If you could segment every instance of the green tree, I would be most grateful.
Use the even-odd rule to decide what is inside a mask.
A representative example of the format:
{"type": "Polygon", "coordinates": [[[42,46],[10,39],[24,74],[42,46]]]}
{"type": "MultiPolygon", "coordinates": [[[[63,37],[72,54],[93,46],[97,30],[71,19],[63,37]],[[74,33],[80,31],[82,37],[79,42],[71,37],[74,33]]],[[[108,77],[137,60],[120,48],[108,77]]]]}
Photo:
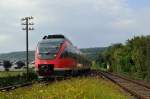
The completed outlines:
{"type": "Polygon", "coordinates": [[[99,64],[105,64],[105,65],[109,64],[110,66],[110,71],[117,72],[122,72],[127,73],[131,75],[135,76],[139,78],[146,79],[150,79],[150,36],[138,36],[133,38],[129,40],[128,39],[125,45],[119,44],[115,44],[107,48],[104,52],[100,54],[97,60],[101,63],[99,64]]]}
{"type": "Polygon", "coordinates": [[[11,68],[12,64],[10,61],[6,60],[3,61],[3,66],[5,69],[5,71],[9,71],[9,68],[11,68]]]}
{"type": "Polygon", "coordinates": [[[17,61],[16,64],[18,69],[23,67],[24,65],[25,67],[25,63],[22,61],[17,61]]]}

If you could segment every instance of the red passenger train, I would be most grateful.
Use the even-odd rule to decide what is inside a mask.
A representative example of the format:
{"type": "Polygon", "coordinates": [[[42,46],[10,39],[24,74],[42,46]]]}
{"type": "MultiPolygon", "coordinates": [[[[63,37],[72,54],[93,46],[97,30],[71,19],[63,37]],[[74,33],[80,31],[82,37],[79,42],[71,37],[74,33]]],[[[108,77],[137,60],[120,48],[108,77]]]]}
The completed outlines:
{"type": "Polygon", "coordinates": [[[39,77],[42,78],[54,76],[64,76],[78,74],[82,72],[84,72],[90,70],[90,62],[80,50],[76,47],[63,35],[47,35],[49,36],[44,36],[42,41],[39,42],[36,49],[35,54],[35,68],[37,72],[39,77]]]}

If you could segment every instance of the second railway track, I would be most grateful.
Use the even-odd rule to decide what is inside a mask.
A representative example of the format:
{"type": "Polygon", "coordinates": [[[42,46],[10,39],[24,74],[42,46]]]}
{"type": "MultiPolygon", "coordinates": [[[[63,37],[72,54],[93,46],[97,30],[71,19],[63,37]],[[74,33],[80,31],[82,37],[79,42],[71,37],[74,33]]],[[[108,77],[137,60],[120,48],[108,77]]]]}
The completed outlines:
{"type": "Polygon", "coordinates": [[[122,88],[128,92],[133,95],[138,99],[150,99],[150,85],[141,83],[137,81],[133,80],[130,79],[119,75],[107,72],[101,71],[90,71],[92,72],[102,76],[110,80],[121,87],[122,88]]]}

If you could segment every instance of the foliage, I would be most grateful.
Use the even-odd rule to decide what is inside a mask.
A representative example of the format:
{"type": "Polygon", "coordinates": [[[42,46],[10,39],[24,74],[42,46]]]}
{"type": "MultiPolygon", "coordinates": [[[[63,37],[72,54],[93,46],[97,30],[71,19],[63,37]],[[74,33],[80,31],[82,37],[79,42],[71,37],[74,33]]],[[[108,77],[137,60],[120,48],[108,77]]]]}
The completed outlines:
{"type": "Polygon", "coordinates": [[[125,45],[119,44],[115,44],[109,47],[104,53],[100,54],[98,59],[100,64],[105,64],[110,66],[110,71],[127,73],[136,77],[143,79],[150,79],[150,36],[143,36],[139,37],[135,37],[132,39],[127,41],[125,45]],[[101,61],[102,57],[104,60],[105,61],[101,61]]]}
{"type": "Polygon", "coordinates": [[[5,69],[5,71],[9,71],[9,68],[11,68],[12,64],[10,61],[4,60],[3,62],[3,66],[5,69]]]}
{"type": "Polygon", "coordinates": [[[125,45],[121,44],[115,44],[109,47],[108,48],[108,49],[103,52],[104,53],[99,54],[97,61],[101,67],[106,68],[107,66],[105,65],[109,65],[110,66],[109,70],[113,72],[127,73],[132,76],[134,76],[138,78],[145,79],[150,79],[150,36],[142,36],[140,37],[135,37],[132,39],[127,41],[125,45]]]}
{"type": "Polygon", "coordinates": [[[13,76],[21,75],[26,71],[0,71],[0,78],[8,77],[13,76]]]}
{"type": "Polygon", "coordinates": [[[22,84],[20,83],[30,82],[37,79],[37,74],[36,76],[35,72],[31,71],[29,73],[29,79],[27,79],[27,75],[26,72],[17,72],[13,71],[15,72],[10,72],[9,73],[6,77],[6,75],[8,72],[0,72],[0,74],[5,75],[2,77],[1,75],[0,80],[0,87],[8,86],[16,84],[22,84]]]}
{"type": "Polygon", "coordinates": [[[88,58],[91,60],[96,60],[98,56],[98,54],[103,52],[106,48],[107,47],[97,47],[93,48],[86,48],[80,49],[87,57],[88,58]]]}
{"type": "Polygon", "coordinates": [[[16,64],[18,69],[23,68],[21,67],[25,66],[25,63],[22,61],[17,61],[16,64]]]}
{"type": "Polygon", "coordinates": [[[123,93],[119,87],[112,83],[112,82],[100,79],[94,78],[86,78],[82,77],[84,78],[73,78],[71,79],[58,82],[49,84],[48,86],[41,84],[36,84],[29,88],[21,88],[17,89],[14,91],[7,93],[9,92],[2,92],[0,93],[0,97],[6,99],[10,99],[11,96],[11,99],[130,99],[131,97],[123,93]]]}

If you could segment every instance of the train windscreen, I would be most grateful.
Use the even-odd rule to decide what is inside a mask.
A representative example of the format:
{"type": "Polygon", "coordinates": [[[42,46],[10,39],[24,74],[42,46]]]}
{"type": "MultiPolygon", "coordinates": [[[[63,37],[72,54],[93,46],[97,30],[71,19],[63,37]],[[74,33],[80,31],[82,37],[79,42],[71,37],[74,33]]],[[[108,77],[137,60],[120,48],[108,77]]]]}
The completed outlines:
{"type": "Polygon", "coordinates": [[[61,44],[63,41],[63,39],[47,39],[49,40],[44,40],[40,42],[38,46],[39,54],[40,58],[43,59],[53,59],[57,56],[56,55],[58,52],[60,48],[61,44]]]}

